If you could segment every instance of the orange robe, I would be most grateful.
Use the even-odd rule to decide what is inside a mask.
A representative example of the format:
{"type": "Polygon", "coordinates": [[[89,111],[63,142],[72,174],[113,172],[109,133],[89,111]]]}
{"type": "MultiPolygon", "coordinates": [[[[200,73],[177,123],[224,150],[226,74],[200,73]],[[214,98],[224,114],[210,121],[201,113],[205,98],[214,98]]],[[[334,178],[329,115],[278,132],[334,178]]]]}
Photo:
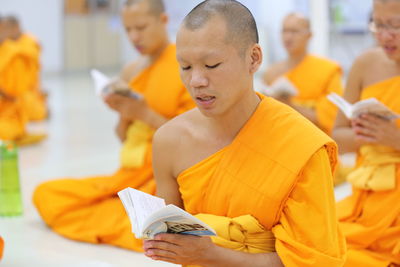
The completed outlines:
{"type": "MultiPolygon", "coordinates": [[[[386,174],[381,177],[375,177],[375,181],[369,180],[367,184],[370,184],[371,188],[362,188],[354,186],[352,195],[337,204],[339,220],[348,244],[349,250],[346,266],[357,267],[373,267],[388,266],[392,263],[400,264],[400,152],[387,147],[377,146],[362,146],[359,152],[356,169],[358,175],[363,175],[359,171],[369,166],[373,163],[374,159],[367,161],[369,157],[369,153],[374,153],[375,160],[380,160],[380,158],[392,154],[390,160],[393,164],[393,170],[391,175],[386,174]]],[[[363,99],[374,97],[383,103],[395,112],[400,113],[400,98],[399,94],[400,82],[400,76],[375,84],[364,89],[361,98],[363,99]]],[[[379,163],[373,172],[377,173],[390,167],[390,162],[378,162],[379,163]]],[[[398,125],[400,128],[400,121],[398,125]]]]}
{"type": "Polygon", "coordinates": [[[27,91],[29,80],[25,74],[26,70],[26,65],[29,60],[22,54],[14,42],[7,40],[0,44],[0,91],[13,99],[4,98],[0,96],[0,140],[15,140],[25,135],[26,114],[20,99],[27,91]]]}
{"type": "MultiPolygon", "coordinates": [[[[129,219],[118,196],[117,192],[127,187],[131,187],[154,195],[156,189],[153,177],[151,151],[151,137],[145,135],[149,133],[143,123],[134,122],[128,131],[128,135],[123,146],[125,149],[127,144],[136,144],[129,139],[134,135],[144,142],[145,151],[140,148],[144,147],[136,142],[139,148],[131,147],[141,159],[132,158],[133,164],[129,165],[129,160],[122,160],[120,169],[112,175],[82,179],[64,179],[47,182],[41,185],[34,191],[33,200],[44,221],[56,232],[68,238],[91,243],[104,243],[142,252],[142,241],[135,239],[131,231],[129,219]],[[144,133],[131,133],[131,129],[135,129],[136,125],[140,125],[137,129],[143,129],[144,133]]],[[[155,111],[167,118],[171,118],[193,107],[194,103],[181,81],[179,75],[179,67],[175,57],[176,50],[174,45],[169,45],[157,61],[137,75],[130,83],[133,88],[144,96],[149,106],[155,111]]],[[[122,157],[133,156],[123,149],[122,157]]]]}
{"type": "Polygon", "coordinates": [[[331,133],[337,112],[337,107],[329,101],[326,97],[328,94],[334,92],[340,95],[343,93],[342,76],[341,66],[332,61],[312,55],[307,55],[296,67],[286,73],[285,76],[298,88],[298,95],[293,98],[293,102],[302,106],[314,108],[316,112],[318,124],[322,130],[329,134],[331,133]]]}
{"type": "Polygon", "coordinates": [[[0,235],[0,261],[2,259],[4,247],[4,241],[0,235]]]}
{"type": "Polygon", "coordinates": [[[310,122],[290,108],[271,98],[264,98],[255,112],[239,133],[232,143],[218,152],[182,172],[177,179],[185,209],[203,220],[216,230],[219,237],[215,240],[217,244],[237,243],[228,247],[251,253],[271,252],[271,234],[275,240],[272,244],[285,266],[343,266],[345,254],[345,240],[338,228],[332,182],[332,173],[336,163],[337,151],[336,146],[332,140],[310,122]],[[221,216],[231,218],[230,224],[237,224],[230,237],[225,232],[229,230],[221,228],[221,216]],[[217,240],[227,235],[230,240],[221,241],[217,240]],[[262,227],[261,233],[257,221],[262,227]],[[264,240],[264,244],[260,244],[260,240],[264,240]]]}
{"type": "Polygon", "coordinates": [[[15,42],[21,51],[29,60],[26,65],[27,70],[25,74],[29,79],[29,86],[27,92],[23,96],[21,100],[29,120],[36,121],[45,119],[47,115],[46,99],[44,95],[41,91],[40,78],[40,56],[41,48],[38,42],[35,37],[29,34],[23,34],[19,39],[15,41],[15,42]]]}

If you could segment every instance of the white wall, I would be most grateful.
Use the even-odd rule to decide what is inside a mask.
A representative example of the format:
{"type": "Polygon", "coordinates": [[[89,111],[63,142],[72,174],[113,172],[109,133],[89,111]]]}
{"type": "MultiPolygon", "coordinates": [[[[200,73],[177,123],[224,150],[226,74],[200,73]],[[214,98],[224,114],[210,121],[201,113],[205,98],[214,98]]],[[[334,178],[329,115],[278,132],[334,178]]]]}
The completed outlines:
{"type": "Polygon", "coordinates": [[[35,35],[40,41],[43,48],[42,59],[41,59],[44,72],[60,72],[63,68],[63,0],[0,0],[0,15],[16,15],[20,20],[23,28],[27,31],[35,35]]]}

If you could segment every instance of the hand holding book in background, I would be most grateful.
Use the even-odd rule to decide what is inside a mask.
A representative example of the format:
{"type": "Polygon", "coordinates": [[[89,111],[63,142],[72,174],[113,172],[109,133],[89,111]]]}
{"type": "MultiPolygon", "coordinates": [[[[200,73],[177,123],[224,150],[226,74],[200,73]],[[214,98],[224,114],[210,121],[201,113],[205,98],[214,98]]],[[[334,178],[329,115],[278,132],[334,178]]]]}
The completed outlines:
{"type": "Polygon", "coordinates": [[[397,119],[400,118],[400,115],[396,113],[391,110],[381,102],[375,98],[370,98],[356,102],[356,103],[352,104],[348,102],[343,98],[335,93],[330,93],[327,97],[330,101],[336,105],[344,114],[347,118],[352,119],[356,118],[362,114],[372,114],[379,117],[389,120],[397,119]]]}
{"type": "Polygon", "coordinates": [[[111,79],[99,71],[95,69],[91,69],[91,74],[95,87],[95,91],[98,96],[100,96],[104,94],[115,93],[125,96],[134,98],[135,99],[139,99],[143,96],[138,93],[133,92],[129,87],[129,85],[124,81],[118,78],[111,79]]]}

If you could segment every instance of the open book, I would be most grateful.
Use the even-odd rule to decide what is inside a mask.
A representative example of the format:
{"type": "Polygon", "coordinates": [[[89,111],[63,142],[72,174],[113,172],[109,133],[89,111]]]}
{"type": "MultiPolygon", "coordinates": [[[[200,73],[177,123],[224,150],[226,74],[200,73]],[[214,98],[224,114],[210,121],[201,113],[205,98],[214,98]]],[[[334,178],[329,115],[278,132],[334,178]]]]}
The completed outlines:
{"type": "Polygon", "coordinates": [[[400,118],[400,115],[395,113],[386,106],[381,102],[375,98],[370,98],[356,102],[357,103],[351,104],[343,98],[335,93],[330,93],[327,97],[330,101],[340,108],[347,118],[352,119],[357,117],[362,114],[372,114],[382,118],[390,120],[400,118]]]}
{"type": "Polygon", "coordinates": [[[284,76],[282,76],[276,80],[273,84],[265,89],[264,88],[264,93],[267,95],[274,97],[280,97],[284,96],[285,97],[289,97],[294,96],[298,94],[298,90],[295,85],[289,81],[289,79],[284,76]]]}
{"type": "Polygon", "coordinates": [[[119,88],[114,86],[111,86],[114,81],[109,78],[105,75],[99,71],[95,69],[91,69],[91,76],[94,82],[96,95],[100,96],[103,94],[111,93],[111,92],[120,94],[124,96],[128,96],[137,99],[139,99],[143,96],[139,94],[132,91],[128,86],[124,86],[123,88],[119,88]]]}
{"type": "Polygon", "coordinates": [[[204,236],[211,236],[216,235],[215,231],[209,226],[200,220],[185,211],[174,205],[166,205],[164,199],[159,198],[132,188],[127,188],[117,193],[130,219],[132,231],[138,239],[152,239],[157,233],[167,233],[186,234],[204,236]]]}

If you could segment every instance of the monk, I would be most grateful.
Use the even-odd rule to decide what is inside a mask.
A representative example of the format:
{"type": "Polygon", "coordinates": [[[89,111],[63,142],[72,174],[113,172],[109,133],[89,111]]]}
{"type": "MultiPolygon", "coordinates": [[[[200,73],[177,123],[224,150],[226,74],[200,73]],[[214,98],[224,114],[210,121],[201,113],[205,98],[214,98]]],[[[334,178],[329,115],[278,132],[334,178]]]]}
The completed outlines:
{"type": "Polygon", "coordinates": [[[25,75],[29,80],[29,88],[22,98],[23,105],[26,110],[26,113],[29,121],[39,121],[44,119],[47,117],[46,94],[41,90],[40,77],[40,59],[41,47],[37,39],[33,35],[23,32],[18,19],[12,15],[5,18],[5,23],[8,30],[8,38],[15,42],[15,43],[28,60],[27,63],[25,75]]]}
{"type": "Polygon", "coordinates": [[[17,140],[22,138],[26,133],[25,124],[26,126],[26,114],[20,101],[21,97],[27,90],[27,81],[26,76],[24,76],[26,57],[21,54],[18,48],[14,43],[7,39],[8,33],[4,18],[0,18],[0,140],[17,140]]]}
{"type": "Polygon", "coordinates": [[[278,95],[274,97],[291,106],[327,133],[331,134],[332,129],[335,119],[337,113],[337,109],[326,97],[329,93],[334,92],[341,95],[343,90],[342,81],[342,74],[341,67],[336,63],[330,60],[310,54],[307,50],[309,41],[312,37],[309,20],[301,14],[291,13],[283,20],[282,35],[282,41],[288,55],[286,60],[277,63],[268,68],[263,77],[264,81],[267,85],[271,85],[281,77],[286,77],[296,88],[298,93],[295,97],[291,98],[286,95],[278,95]]]}
{"type": "Polygon", "coordinates": [[[181,115],[159,128],[154,137],[153,156],[154,171],[157,183],[157,193],[169,203],[174,204],[197,216],[216,230],[218,237],[214,238],[168,234],[160,234],[144,243],[145,255],[153,259],[179,264],[201,266],[342,266],[345,258],[345,240],[338,228],[334,204],[334,197],[331,179],[336,160],[336,145],[327,135],[293,109],[271,98],[258,95],[253,89],[253,76],[261,64],[262,58],[255,21],[249,10],[237,1],[227,0],[209,0],[201,3],[186,16],[177,34],[177,56],[181,69],[181,77],[196,104],[196,108],[181,115]]]}
{"type": "MultiPolygon", "coordinates": [[[[339,113],[333,134],[334,138],[343,152],[357,152],[358,157],[356,169],[348,177],[348,181],[353,185],[353,192],[349,197],[339,202],[337,206],[340,223],[347,241],[349,250],[346,266],[356,267],[360,266],[367,267],[400,266],[400,135],[400,120],[387,120],[371,114],[364,114],[352,120],[348,120],[343,114],[339,113]]],[[[349,102],[375,97],[396,113],[400,113],[400,23],[399,19],[400,9],[400,0],[373,0],[373,20],[369,27],[374,34],[379,46],[363,53],[354,63],[350,72],[344,96],[349,102]]]]}
{"type": "Polygon", "coordinates": [[[194,104],[179,77],[179,66],[176,60],[176,50],[175,45],[169,42],[166,28],[167,18],[162,0],[129,0],[122,9],[122,18],[128,37],[141,56],[137,61],[125,67],[122,71],[118,86],[124,87],[121,83],[127,83],[133,91],[142,96],[137,99],[113,93],[105,96],[105,102],[120,115],[116,131],[123,144],[121,151],[121,167],[116,173],[106,176],[93,177],[84,179],[64,179],[47,182],[39,186],[34,192],[33,201],[46,224],[56,232],[64,236],[75,240],[93,243],[103,243],[117,246],[132,250],[142,251],[142,241],[134,239],[131,229],[130,223],[122,204],[118,197],[117,192],[127,187],[132,187],[150,194],[155,194],[155,182],[153,178],[151,149],[154,130],[173,117],[193,107],[194,104]]]}

